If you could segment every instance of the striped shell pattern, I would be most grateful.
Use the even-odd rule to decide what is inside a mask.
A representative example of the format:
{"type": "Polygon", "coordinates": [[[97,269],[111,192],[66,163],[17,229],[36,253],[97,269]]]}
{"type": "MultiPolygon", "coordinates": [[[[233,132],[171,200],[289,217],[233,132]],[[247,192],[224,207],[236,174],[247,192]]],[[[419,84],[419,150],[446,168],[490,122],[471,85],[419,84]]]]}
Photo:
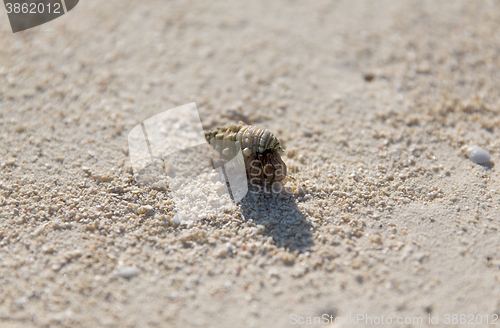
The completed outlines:
{"type": "Polygon", "coordinates": [[[247,125],[240,121],[238,124],[232,124],[226,127],[213,128],[205,132],[205,138],[219,153],[228,158],[233,157],[241,148],[245,161],[245,163],[248,179],[260,182],[270,183],[284,179],[286,175],[286,165],[282,160],[279,153],[284,151],[278,138],[268,130],[260,127],[247,125]]]}
{"type": "Polygon", "coordinates": [[[281,152],[284,151],[277,137],[266,129],[259,127],[247,125],[241,121],[237,124],[232,124],[227,127],[218,128],[214,128],[205,132],[205,137],[210,144],[214,140],[222,140],[222,144],[217,143],[216,147],[223,149],[217,149],[225,155],[236,146],[241,148],[245,157],[247,157],[254,153],[262,153],[266,150],[271,149],[276,149],[281,152]]]}

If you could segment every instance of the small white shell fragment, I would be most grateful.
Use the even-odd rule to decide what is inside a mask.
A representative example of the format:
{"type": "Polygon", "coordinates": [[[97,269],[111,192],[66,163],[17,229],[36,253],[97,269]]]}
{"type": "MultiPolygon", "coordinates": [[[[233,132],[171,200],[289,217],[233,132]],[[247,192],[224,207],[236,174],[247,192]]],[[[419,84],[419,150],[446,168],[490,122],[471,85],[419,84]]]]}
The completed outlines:
{"type": "Polygon", "coordinates": [[[34,236],[39,236],[43,231],[47,225],[48,224],[44,224],[40,226],[35,229],[33,233],[34,236]]]}
{"type": "Polygon", "coordinates": [[[135,267],[127,267],[119,271],[119,275],[123,277],[128,279],[133,277],[139,274],[139,270],[135,267]]]}
{"type": "Polygon", "coordinates": [[[176,213],[173,218],[172,222],[176,225],[179,225],[181,223],[182,219],[181,215],[178,214],[180,213],[176,213]]]}
{"type": "Polygon", "coordinates": [[[305,126],[304,121],[301,125],[301,128],[304,133],[305,136],[310,136],[314,135],[314,130],[311,129],[305,126]]]}
{"type": "Polygon", "coordinates": [[[491,158],[491,156],[489,152],[478,146],[472,146],[467,148],[465,153],[467,157],[468,157],[474,162],[480,164],[490,162],[491,158]]]}

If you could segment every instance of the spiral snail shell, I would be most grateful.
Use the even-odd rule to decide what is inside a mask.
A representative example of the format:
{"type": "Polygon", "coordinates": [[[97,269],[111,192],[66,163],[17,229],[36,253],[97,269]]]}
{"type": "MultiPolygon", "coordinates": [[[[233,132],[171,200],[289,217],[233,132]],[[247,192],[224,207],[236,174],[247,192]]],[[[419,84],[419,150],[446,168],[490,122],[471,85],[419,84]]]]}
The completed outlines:
{"type": "Polygon", "coordinates": [[[280,156],[280,152],[284,152],[280,142],[277,137],[268,130],[260,127],[248,125],[240,121],[239,123],[230,125],[226,127],[220,127],[211,129],[205,132],[205,137],[208,143],[212,145],[222,156],[229,158],[234,157],[241,148],[244,158],[246,171],[250,182],[271,183],[282,180],[286,177],[286,166],[280,156]]]}

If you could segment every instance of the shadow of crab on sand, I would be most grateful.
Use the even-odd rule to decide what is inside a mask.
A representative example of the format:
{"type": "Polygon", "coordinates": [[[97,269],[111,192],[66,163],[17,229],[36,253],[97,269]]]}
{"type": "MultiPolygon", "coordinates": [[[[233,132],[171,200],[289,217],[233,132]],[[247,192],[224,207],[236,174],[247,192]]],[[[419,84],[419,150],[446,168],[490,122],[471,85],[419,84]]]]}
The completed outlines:
{"type": "Polygon", "coordinates": [[[252,219],[255,223],[265,226],[264,234],[272,237],[275,245],[288,251],[292,252],[297,250],[300,253],[304,252],[311,248],[314,244],[312,233],[312,226],[310,222],[306,220],[304,213],[298,208],[295,197],[289,192],[283,191],[279,194],[256,192],[249,191],[239,204],[241,207],[243,216],[247,219],[252,219]]]}

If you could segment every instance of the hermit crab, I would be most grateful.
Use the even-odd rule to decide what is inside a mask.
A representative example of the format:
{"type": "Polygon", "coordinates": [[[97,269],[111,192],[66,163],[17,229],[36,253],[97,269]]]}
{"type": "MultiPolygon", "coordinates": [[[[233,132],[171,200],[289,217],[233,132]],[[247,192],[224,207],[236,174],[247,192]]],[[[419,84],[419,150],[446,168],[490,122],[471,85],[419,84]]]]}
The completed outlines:
{"type": "Polygon", "coordinates": [[[224,127],[213,128],[205,132],[205,137],[208,143],[212,145],[224,158],[228,159],[233,158],[240,149],[244,157],[246,173],[250,183],[271,184],[274,182],[283,180],[286,176],[287,171],[286,166],[280,156],[284,151],[278,138],[268,130],[260,127],[248,125],[240,121],[241,122],[224,127]]]}

